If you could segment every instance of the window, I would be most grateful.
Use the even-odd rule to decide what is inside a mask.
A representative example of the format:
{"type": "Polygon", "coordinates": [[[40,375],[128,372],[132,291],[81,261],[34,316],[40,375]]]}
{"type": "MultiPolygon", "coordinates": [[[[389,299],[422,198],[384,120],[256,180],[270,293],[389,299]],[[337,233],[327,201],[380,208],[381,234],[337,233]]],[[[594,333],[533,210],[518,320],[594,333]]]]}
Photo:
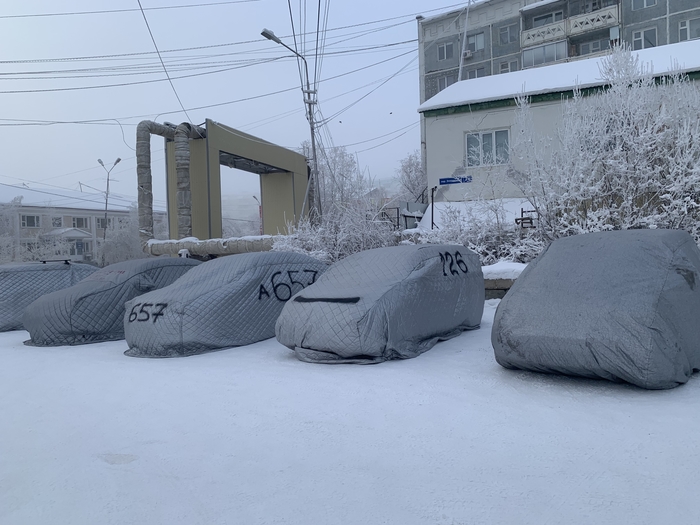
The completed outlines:
{"type": "Polygon", "coordinates": [[[529,49],[523,51],[522,67],[529,67],[560,60],[566,58],[567,46],[565,41],[558,42],[529,49]]]}
{"type": "Polygon", "coordinates": [[[104,229],[112,225],[112,219],[110,218],[105,219],[104,217],[97,217],[95,218],[96,222],[96,227],[99,229],[104,229]]]}
{"type": "Polygon", "coordinates": [[[607,38],[599,40],[580,44],[579,49],[579,55],[585,55],[599,52],[603,50],[609,49],[610,45],[610,40],[607,38]]]}
{"type": "Polygon", "coordinates": [[[494,165],[507,163],[509,159],[508,142],[508,130],[497,130],[478,133],[471,133],[466,135],[466,150],[467,166],[472,167],[484,165],[494,165]]]}
{"type": "Polygon", "coordinates": [[[647,30],[633,32],[633,50],[637,50],[649,48],[656,47],[656,27],[651,29],[645,29],[647,30]]]}
{"type": "Polygon", "coordinates": [[[700,18],[693,19],[679,22],[679,41],[683,41],[696,39],[700,38],[700,18]]]}
{"type": "Polygon", "coordinates": [[[454,52],[453,43],[438,44],[438,60],[440,61],[450,59],[454,57],[454,52]]]}
{"type": "Polygon", "coordinates": [[[21,215],[21,223],[22,227],[27,228],[40,228],[40,216],[30,215],[21,215]]]}
{"type": "Polygon", "coordinates": [[[506,73],[516,71],[518,70],[517,63],[517,59],[516,61],[504,62],[500,64],[500,73],[506,73]]]}
{"type": "Polygon", "coordinates": [[[657,2],[656,0],[632,0],[632,9],[635,10],[641,9],[649,7],[654,6],[658,3],[657,2]]]}
{"type": "Polygon", "coordinates": [[[57,228],[59,228],[63,226],[63,218],[59,216],[60,217],[54,217],[56,216],[52,217],[52,227],[57,228]]]}
{"type": "Polygon", "coordinates": [[[89,229],[89,217],[74,217],[73,220],[73,226],[74,228],[83,229],[89,229]]]}
{"type": "Polygon", "coordinates": [[[452,72],[452,73],[438,77],[437,80],[437,85],[438,89],[437,92],[444,90],[447,87],[453,84],[457,81],[457,71],[452,72]]]}
{"type": "Polygon", "coordinates": [[[504,27],[501,27],[499,31],[500,44],[505,45],[516,41],[518,34],[518,25],[516,24],[504,27]]]}
{"type": "Polygon", "coordinates": [[[479,50],[484,50],[484,33],[480,33],[475,35],[471,35],[467,37],[467,49],[473,53],[479,50]]]}
{"type": "Polygon", "coordinates": [[[549,13],[544,15],[538,16],[533,18],[533,28],[539,27],[563,20],[563,11],[556,11],[558,12],[549,13]]]}
{"type": "Polygon", "coordinates": [[[482,67],[474,69],[468,71],[467,74],[467,78],[469,79],[480,78],[486,76],[485,69],[485,67],[482,67]]]}

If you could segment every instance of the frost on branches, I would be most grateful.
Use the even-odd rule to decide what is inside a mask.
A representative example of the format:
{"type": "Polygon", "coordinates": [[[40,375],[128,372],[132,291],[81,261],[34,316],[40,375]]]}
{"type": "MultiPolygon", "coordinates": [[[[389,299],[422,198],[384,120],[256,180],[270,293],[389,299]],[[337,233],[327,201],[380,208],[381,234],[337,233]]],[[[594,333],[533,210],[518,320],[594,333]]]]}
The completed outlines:
{"type": "Polygon", "coordinates": [[[320,200],[322,214],[317,224],[313,225],[307,220],[301,221],[297,227],[289,225],[290,235],[277,237],[273,245],[273,250],[304,253],[323,261],[331,263],[357,252],[369,249],[397,244],[398,240],[393,224],[385,212],[386,199],[381,188],[373,187],[370,180],[359,170],[354,157],[341,147],[319,151],[318,180],[317,190],[320,200]]]}
{"type": "Polygon", "coordinates": [[[518,168],[511,167],[510,174],[539,214],[539,233],[545,242],[559,237],[589,232],[638,228],[662,228],[685,229],[700,243],[700,87],[685,76],[677,74],[655,80],[650,69],[643,67],[628,48],[616,48],[603,62],[601,73],[607,84],[605,88],[586,96],[577,89],[572,99],[563,104],[563,117],[554,137],[538,136],[533,127],[532,109],[526,99],[519,100],[511,146],[511,159],[518,168]]]}

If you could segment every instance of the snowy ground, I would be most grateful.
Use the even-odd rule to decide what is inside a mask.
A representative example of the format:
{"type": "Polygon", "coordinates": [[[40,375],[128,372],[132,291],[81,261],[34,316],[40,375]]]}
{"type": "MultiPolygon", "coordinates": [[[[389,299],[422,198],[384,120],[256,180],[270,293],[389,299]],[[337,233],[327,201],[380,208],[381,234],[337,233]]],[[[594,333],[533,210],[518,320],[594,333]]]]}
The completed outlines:
{"type": "Polygon", "coordinates": [[[124,342],[47,349],[23,346],[27,332],[0,333],[0,525],[117,524],[439,524],[659,524],[700,522],[697,489],[700,479],[700,383],[695,376],[687,385],[670,391],[646,391],[630,386],[504,370],[494,362],[489,335],[496,301],[488,301],[481,329],[442,343],[416,359],[370,366],[343,365],[331,366],[302,363],[273,339],[250,346],[182,359],[154,360],[126,358],[124,342]]]}

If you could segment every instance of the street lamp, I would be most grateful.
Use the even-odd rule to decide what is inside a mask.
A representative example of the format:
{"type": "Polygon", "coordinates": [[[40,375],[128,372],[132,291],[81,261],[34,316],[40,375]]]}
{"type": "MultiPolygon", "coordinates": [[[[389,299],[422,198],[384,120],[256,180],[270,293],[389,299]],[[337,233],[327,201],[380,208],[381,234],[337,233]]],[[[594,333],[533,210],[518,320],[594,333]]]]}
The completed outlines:
{"type": "Polygon", "coordinates": [[[108,170],[101,159],[98,159],[98,163],[103,167],[107,174],[107,179],[105,199],[105,219],[103,231],[103,241],[107,240],[106,239],[106,233],[108,218],[108,202],[109,190],[110,174],[112,170],[121,160],[122,159],[118,158],[114,162],[113,166],[108,170]]]}
{"type": "Polygon", "coordinates": [[[303,214],[308,199],[310,215],[313,224],[316,218],[311,211],[312,209],[320,215],[321,213],[321,205],[320,200],[314,198],[314,192],[313,188],[317,182],[317,161],[315,137],[315,126],[313,106],[317,102],[311,97],[316,94],[316,90],[311,90],[307,62],[304,56],[303,56],[280,40],[271,30],[264,28],[261,34],[265,38],[283,46],[290,51],[304,62],[306,86],[305,91],[302,83],[302,92],[304,96],[304,102],[307,106],[307,117],[310,127],[311,141],[312,167],[311,176],[308,183],[302,207],[301,213],[303,214]]]}

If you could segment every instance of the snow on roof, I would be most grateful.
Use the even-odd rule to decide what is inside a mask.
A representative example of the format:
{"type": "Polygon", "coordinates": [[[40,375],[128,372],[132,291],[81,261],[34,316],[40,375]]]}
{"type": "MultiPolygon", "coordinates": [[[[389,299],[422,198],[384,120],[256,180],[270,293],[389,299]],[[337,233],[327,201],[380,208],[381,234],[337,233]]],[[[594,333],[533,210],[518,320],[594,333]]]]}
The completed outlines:
{"type": "MultiPolygon", "coordinates": [[[[105,211],[105,193],[91,193],[48,187],[37,188],[26,185],[12,185],[0,183],[0,191],[2,195],[0,199],[0,204],[8,204],[16,197],[22,197],[21,206],[27,206],[53,208],[63,208],[105,211]]],[[[110,211],[128,211],[131,207],[136,205],[136,198],[111,192],[109,196],[108,207],[110,211]]]]}
{"type": "Polygon", "coordinates": [[[525,11],[545,6],[551,4],[552,4],[564,1],[562,0],[541,0],[543,1],[533,3],[520,8],[520,11],[525,11]]]}
{"type": "MultiPolygon", "coordinates": [[[[458,82],[448,87],[421,105],[417,112],[421,112],[483,102],[515,98],[519,95],[530,96],[540,94],[568,91],[576,87],[583,88],[604,85],[599,66],[605,56],[587,59],[489,76],[458,82]]],[[[640,65],[651,68],[654,74],[664,74],[674,71],[688,72],[700,70],[700,55],[698,41],[689,41],[632,52],[639,56],[640,65]]]]}

